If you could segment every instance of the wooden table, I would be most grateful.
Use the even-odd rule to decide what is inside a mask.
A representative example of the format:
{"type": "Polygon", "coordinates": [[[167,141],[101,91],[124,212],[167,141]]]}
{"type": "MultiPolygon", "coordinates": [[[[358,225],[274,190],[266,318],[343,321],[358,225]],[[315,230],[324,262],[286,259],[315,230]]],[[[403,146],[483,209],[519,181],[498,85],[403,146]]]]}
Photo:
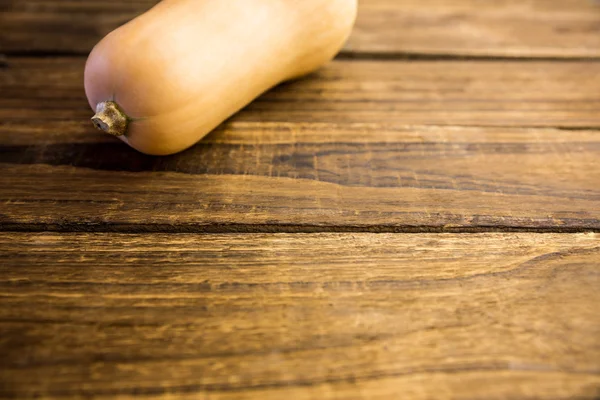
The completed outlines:
{"type": "Polygon", "coordinates": [[[362,0],[355,33],[340,56],[317,74],[271,90],[187,152],[166,158],[144,156],[93,129],[82,83],[86,54],[104,34],[151,6],[154,0],[5,0],[0,6],[0,301],[0,398],[331,399],[335,398],[470,399],[598,399],[600,385],[600,4],[589,0],[362,0]]]}

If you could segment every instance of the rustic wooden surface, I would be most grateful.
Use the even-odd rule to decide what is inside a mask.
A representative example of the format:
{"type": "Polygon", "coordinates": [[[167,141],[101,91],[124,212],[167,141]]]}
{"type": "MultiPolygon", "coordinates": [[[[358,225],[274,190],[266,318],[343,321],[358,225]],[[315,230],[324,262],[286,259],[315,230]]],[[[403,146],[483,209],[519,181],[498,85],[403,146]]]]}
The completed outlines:
{"type": "Polygon", "coordinates": [[[337,127],[307,125],[305,133],[298,133],[296,138],[313,138],[326,131],[340,134],[334,138],[287,143],[284,137],[296,128],[283,125],[265,133],[262,127],[241,125],[241,132],[232,128],[230,141],[206,142],[181,155],[158,159],[141,155],[119,143],[80,143],[44,144],[3,147],[0,154],[5,161],[0,165],[0,197],[4,202],[0,218],[0,225],[6,230],[76,230],[186,232],[271,231],[450,231],[511,230],[570,231],[600,230],[600,134],[592,131],[462,129],[458,131],[437,129],[370,129],[372,136],[360,137],[365,127],[356,127],[354,132],[337,127]]]}
{"type": "Polygon", "coordinates": [[[532,398],[592,398],[600,393],[600,327],[598,323],[600,235],[594,234],[313,234],[169,235],[9,233],[0,235],[3,263],[0,267],[0,331],[4,352],[0,380],[5,382],[4,395],[22,397],[43,394],[56,397],[154,396],[163,394],[195,398],[327,398],[332,397],[417,398],[463,397],[532,398]]]}
{"type": "MultiPolygon", "coordinates": [[[[274,122],[322,122],[345,123],[349,122],[414,125],[585,128],[600,128],[600,61],[527,62],[511,61],[409,61],[336,60],[310,77],[285,84],[267,93],[252,103],[236,117],[233,121],[274,122]]],[[[0,79],[0,122],[25,123],[29,120],[79,121],[90,114],[90,109],[82,86],[85,58],[62,57],[58,59],[9,57],[0,79]]]]}
{"type": "Polygon", "coordinates": [[[320,72],[268,92],[187,152],[168,157],[146,157],[93,129],[82,83],[85,55],[104,34],[152,5],[155,0],[117,1],[8,0],[0,3],[0,190],[0,398],[90,398],[327,399],[392,398],[596,399],[600,398],[600,3],[588,0],[419,0],[362,0],[357,27],[341,56],[320,72]]]}
{"type": "Polygon", "coordinates": [[[165,158],[145,157],[115,139],[95,133],[88,122],[89,108],[82,87],[83,58],[45,59],[15,59],[8,62],[0,86],[6,97],[0,100],[0,133],[4,137],[0,152],[5,162],[0,167],[0,197],[7,201],[0,219],[6,229],[121,230],[170,231],[293,230],[297,231],[369,229],[373,231],[517,229],[560,230],[600,229],[600,134],[600,64],[592,62],[452,62],[336,61],[315,76],[270,91],[198,145],[183,154],[165,158]]]}
{"type": "MultiPolygon", "coordinates": [[[[383,0],[359,0],[360,10],[356,28],[345,50],[350,55],[375,53],[413,55],[450,55],[488,57],[505,57],[600,58],[600,4],[595,0],[383,0]]],[[[101,37],[156,4],[157,0],[122,1],[118,0],[53,1],[43,0],[3,0],[0,6],[0,52],[60,52],[72,54],[86,54],[101,37]]]]}

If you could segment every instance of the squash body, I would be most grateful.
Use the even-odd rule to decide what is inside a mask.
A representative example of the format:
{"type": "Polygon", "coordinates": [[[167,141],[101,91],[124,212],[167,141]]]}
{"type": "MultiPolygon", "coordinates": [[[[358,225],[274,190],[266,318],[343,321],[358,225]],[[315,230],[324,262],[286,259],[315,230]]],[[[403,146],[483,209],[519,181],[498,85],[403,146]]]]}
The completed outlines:
{"type": "Polygon", "coordinates": [[[94,110],[101,102],[114,101],[128,118],[125,135],[118,136],[140,152],[156,155],[172,154],[189,147],[265,91],[281,82],[312,72],[334,57],[349,36],[356,16],[357,0],[163,0],[152,9],[109,34],[92,50],[85,68],[85,89],[90,105],[94,110]]]}

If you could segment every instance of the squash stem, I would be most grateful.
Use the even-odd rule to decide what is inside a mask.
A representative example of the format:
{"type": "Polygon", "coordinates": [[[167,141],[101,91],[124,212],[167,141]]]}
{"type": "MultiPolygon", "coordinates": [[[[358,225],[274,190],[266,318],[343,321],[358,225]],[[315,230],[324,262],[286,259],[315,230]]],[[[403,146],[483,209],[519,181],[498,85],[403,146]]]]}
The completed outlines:
{"type": "Polygon", "coordinates": [[[91,119],[96,128],[116,137],[125,135],[128,127],[128,117],[120,108],[116,102],[112,101],[97,103],[96,114],[91,119]]]}

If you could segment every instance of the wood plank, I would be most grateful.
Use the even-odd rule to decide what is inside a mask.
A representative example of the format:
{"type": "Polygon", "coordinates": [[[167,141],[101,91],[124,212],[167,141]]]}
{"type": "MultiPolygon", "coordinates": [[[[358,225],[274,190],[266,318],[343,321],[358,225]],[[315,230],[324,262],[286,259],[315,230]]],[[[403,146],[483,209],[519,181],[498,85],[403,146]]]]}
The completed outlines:
{"type": "MultiPolygon", "coordinates": [[[[346,48],[349,53],[369,53],[477,56],[534,57],[600,57],[600,7],[595,1],[581,0],[502,0],[491,2],[476,0],[361,0],[356,28],[346,48]]],[[[57,1],[37,0],[8,0],[0,5],[0,48],[0,52],[74,52],[85,55],[106,34],[156,4],[157,0],[120,1],[116,0],[57,1]]]]}
{"type": "Polygon", "coordinates": [[[360,0],[361,14],[352,37],[347,47],[348,51],[360,53],[380,52],[386,54],[401,53],[431,55],[501,57],[600,57],[600,3],[594,0],[502,0],[492,1],[468,0],[360,0]]]}
{"type": "MultiPolygon", "coordinates": [[[[319,122],[400,123],[406,125],[438,125],[600,128],[600,62],[520,62],[452,61],[440,62],[340,60],[333,62],[310,77],[280,86],[255,100],[235,121],[272,122],[319,122]]],[[[0,71],[0,121],[9,123],[26,120],[45,121],[89,119],[91,111],[84,94],[83,83],[84,58],[9,58],[7,67],[0,71]]]]}
{"type": "Polygon", "coordinates": [[[160,235],[0,233],[0,364],[1,396],[23,398],[131,398],[141,395],[150,397],[227,399],[334,398],[487,398],[492,392],[497,398],[594,399],[600,388],[600,321],[596,307],[600,302],[600,234],[328,234],[160,235]]]}
{"type": "Polygon", "coordinates": [[[95,132],[89,121],[90,112],[82,88],[82,58],[55,59],[10,59],[0,79],[0,229],[195,231],[399,231],[517,229],[576,231],[600,229],[600,71],[594,62],[359,62],[336,61],[315,76],[277,88],[262,97],[190,150],[178,155],[162,158],[143,156],[114,139],[95,132]]]}

